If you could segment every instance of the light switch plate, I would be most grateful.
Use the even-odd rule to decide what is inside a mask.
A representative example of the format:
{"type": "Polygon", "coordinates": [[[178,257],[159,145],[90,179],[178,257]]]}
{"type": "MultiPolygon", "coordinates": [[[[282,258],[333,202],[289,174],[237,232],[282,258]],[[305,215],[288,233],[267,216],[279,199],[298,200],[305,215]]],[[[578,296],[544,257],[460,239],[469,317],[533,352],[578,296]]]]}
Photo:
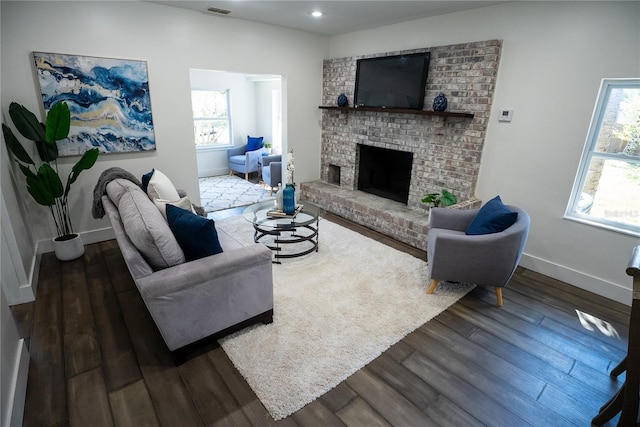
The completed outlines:
{"type": "Polygon", "coordinates": [[[513,110],[501,110],[500,112],[499,121],[502,122],[511,122],[512,120],[513,114],[513,110]]]}

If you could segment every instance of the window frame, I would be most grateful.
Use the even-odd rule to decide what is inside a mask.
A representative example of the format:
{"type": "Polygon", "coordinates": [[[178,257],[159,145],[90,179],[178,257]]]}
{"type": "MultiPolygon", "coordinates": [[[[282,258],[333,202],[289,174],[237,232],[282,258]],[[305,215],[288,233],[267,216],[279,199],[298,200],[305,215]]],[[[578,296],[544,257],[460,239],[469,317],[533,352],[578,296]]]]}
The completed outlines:
{"type": "Polygon", "coordinates": [[[605,160],[616,160],[635,163],[640,165],[640,156],[632,156],[622,153],[609,153],[595,151],[596,146],[601,130],[608,101],[612,90],[623,88],[634,88],[640,91],[640,78],[603,78],[601,82],[579,165],[564,216],[565,219],[571,220],[604,229],[634,236],[640,236],[640,225],[634,225],[609,219],[597,217],[578,211],[578,206],[592,160],[595,158],[605,160]]]}
{"type": "MultiPolygon", "coordinates": [[[[201,152],[225,150],[234,147],[233,140],[232,113],[231,115],[231,98],[230,89],[196,88],[191,88],[191,93],[196,92],[226,92],[227,112],[226,120],[228,124],[229,134],[229,142],[226,144],[196,144],[195,139],[195,133],[193,142],[197,152],[201,152]]],[[[197,120],[221,120],[221,118],[217,118],[211,117],[212,118],[202,117],[198,118],[194,117],[192,111],[192,124],[197,120]]]]}

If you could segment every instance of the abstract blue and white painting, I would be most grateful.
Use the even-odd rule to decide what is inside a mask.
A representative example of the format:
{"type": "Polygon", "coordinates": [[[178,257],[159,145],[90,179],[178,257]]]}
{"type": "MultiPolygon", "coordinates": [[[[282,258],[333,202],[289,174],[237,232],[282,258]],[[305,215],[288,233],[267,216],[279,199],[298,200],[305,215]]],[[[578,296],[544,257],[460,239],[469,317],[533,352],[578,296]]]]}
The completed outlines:
{"type": "Polygon", "coordinates": [[[81,155],[90,148],[97,147],[103,153],[113,153],[155,150],[155,140],[150,99],[147,66],[145,61],[114,59],[71,55],[33,52],[45,113],[58,101],[65,101],[69,106],[71,114],[71,128],[68,139],[58,142],[59,156],[81,155]]]}

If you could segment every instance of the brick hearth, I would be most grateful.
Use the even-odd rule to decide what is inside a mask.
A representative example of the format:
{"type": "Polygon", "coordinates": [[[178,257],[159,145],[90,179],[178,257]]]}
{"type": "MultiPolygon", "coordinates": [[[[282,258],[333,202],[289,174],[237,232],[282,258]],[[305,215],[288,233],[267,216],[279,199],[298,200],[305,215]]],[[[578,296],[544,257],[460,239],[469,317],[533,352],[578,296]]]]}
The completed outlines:
{"type": "MultiPolygon", "coordinates": [[[[426,251],[426,242],[428,219],[428,211],[420,211],[408,208],[405,204],[356,190],[351,190],[318,180],[310,182],[301,183],[302,199],[322,206],[328,211],[392,237],[407,244],[426,251]]],[[[481,202],[474,198],[456,205],[451,208],[468,209],[479,207],[481,202]]]]}

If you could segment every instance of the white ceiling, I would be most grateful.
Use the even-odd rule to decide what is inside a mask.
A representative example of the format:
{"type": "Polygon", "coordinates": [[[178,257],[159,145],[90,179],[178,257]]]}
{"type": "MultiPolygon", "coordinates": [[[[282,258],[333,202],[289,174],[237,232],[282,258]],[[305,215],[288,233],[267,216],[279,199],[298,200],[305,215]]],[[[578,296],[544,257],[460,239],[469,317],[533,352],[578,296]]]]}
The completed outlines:
{"type": "Polygon", "coordinates": [[[439,1],[394,1],[344,0],[322,1],[307,0],[291,1],[251,0],[213,1],[151,1],[151,2],[175,7],[193,10],[229,19],[241,19],[290,28],[331,36],[422,18],[429,17],[496,4],[504,1],[463,1],[459,0],[439,1]],[[216,14],[206,11],[209,6],[230,11],[227,15],[216,14]],[[323,16],[315,19],[310,13],[315,10],[321,11],[323,16]]]}

